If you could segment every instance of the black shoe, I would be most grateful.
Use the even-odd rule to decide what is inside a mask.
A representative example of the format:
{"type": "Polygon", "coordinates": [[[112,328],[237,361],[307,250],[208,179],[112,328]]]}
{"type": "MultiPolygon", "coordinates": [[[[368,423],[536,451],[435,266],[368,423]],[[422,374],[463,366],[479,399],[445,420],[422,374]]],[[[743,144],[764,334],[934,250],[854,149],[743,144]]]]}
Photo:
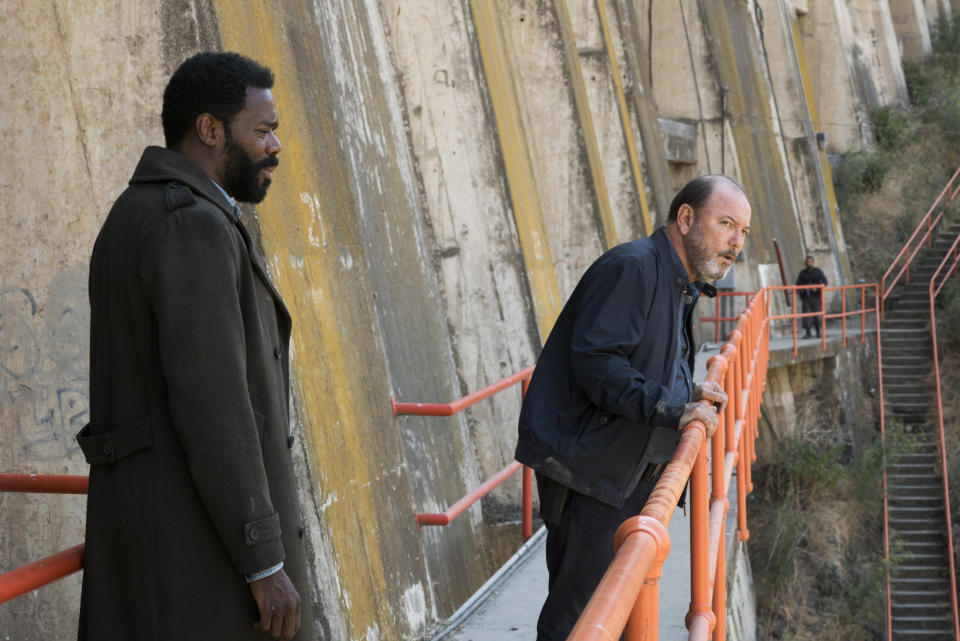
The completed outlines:
{"type": "Polygon", "coordinates": [[[809,339],[812,338],[810,331],[809,330],[804,334],[803,338],[805,339],[809,339]]]}

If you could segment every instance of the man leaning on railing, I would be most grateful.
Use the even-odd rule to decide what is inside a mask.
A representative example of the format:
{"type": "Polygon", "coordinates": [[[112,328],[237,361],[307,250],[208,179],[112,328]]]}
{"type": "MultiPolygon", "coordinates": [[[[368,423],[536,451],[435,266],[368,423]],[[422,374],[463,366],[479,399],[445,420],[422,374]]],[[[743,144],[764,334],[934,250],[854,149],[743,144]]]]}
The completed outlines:
{"type": "Polygon", "coordinates": [[[693,384],[695,346],[691,331],[692,310],[700,293],[714,297],[715,289],[706,282],[722,278],[736,259],[749,231],[751,210],[742,186],[727,176],[711,175],[696,178],[685,185],[672,201],[667,224],[650,236],[610,249],[586,271],[561,313],[541,353],[521,411],[516,459],[536,470],[541,515],[548,529],[546,550],[550,589],[538,621],[538,641],[566,639],[614,556],[614,533],[623,520],[639,513],[679,441],[682,429],[693,420],[701,420],[712,437],[727,396],[716,383],[693,384]],[[716,411],[697,401],[713,401],[716,411]]]}

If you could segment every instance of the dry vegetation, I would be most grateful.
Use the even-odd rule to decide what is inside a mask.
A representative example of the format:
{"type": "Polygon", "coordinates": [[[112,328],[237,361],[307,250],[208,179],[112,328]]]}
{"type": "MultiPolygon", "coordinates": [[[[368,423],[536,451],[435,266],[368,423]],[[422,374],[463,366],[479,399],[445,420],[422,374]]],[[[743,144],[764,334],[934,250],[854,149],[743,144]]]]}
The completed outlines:
{"type": "MultiPolygon", "coordinates": [[[[869,640],[882,638],[885,573],[882,545],[881,449],[877,440],[857,448],[851,434],[869,435],[871,427],[843,425],[820,418],[827,392],[814,389],[806,399],[798,399],[797,437],[780,445],[778,458],[756,471],[752,520],[751,553],[759,611],[758,638],[798,641],[821,639],[869,640]]],[[[835,182],[843,225],[855,278],[877,283],[960,162],[960,16],[936,33],[934,54],[927,61],[906,66],[912,107],[904,112],[886,107],[873,113],[877,142],[872,149],[846,154],[835,170],[835,182]]],[[[941,297],[938,326],[956,552],[960,552],[960,283],[953,284],[941,297]]],[[[887,453],[911,449],[910,436],[888,421],[887,453]]],[[[901,561],[894,543],[891,563],[901,561]]]]}

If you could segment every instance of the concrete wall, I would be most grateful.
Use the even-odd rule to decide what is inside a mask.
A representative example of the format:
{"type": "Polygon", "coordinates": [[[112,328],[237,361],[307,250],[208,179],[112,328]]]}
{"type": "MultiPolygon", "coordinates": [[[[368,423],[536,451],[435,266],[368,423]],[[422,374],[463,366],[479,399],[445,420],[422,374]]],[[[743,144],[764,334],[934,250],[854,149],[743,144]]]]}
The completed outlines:
{"type": "MultiPolygon", "coordinates": [[[[754,207],[754,233],[736,270],[738,290],[779,282],[772,239],[780,242],[792,280],[805,252],[814,252],[834,283],[850,278],[828,165],[815,135],[826,130],[833,151],[869,142],[868,107],[902,102],[894,17],[886,1],[769,0],[751,1],[682,0],[679,5],[648,0],[435,0],[347,0],[336,2],[229,0],[55,0],[48,4],[7,3],[0,19],[9,42],[0,55],[9,71],[0,127],[8,140],[30,141],[0,161],[0,387],[0,471],[85,473],[73,436],[87,419],[87,261],[96,233],[145,146],[162,142],[159,114],[164,83],[183,58],[202,49],[233,49],[255,57],[275,69],[284,161],[266,202],[244,213],[294,317],[293,372],[298,467],[307,506],[319,625],[330,639],[409,639],[457,608],[519,544],[519,479],[512,479],[446,528],[416,528],[413,511],[440,511],[512,460],[520,392],[516,387],[453,418],[393,417],[389,401],[449,401],[533,364],[544,337],[583,270],[607,247],[647,233],[664,220],[675,188],[698,173],[725,171],[743,180],[754,207]]],[[[80,497],[0,495],[3,521],[21,526],[0,528],[0,569],[12,568],[74,544],[83,537],[84,505],[80,497]]],[[[0,634],[12,640],[73,636],[80,579],[75,576],[0,607],[0,634]]]]}

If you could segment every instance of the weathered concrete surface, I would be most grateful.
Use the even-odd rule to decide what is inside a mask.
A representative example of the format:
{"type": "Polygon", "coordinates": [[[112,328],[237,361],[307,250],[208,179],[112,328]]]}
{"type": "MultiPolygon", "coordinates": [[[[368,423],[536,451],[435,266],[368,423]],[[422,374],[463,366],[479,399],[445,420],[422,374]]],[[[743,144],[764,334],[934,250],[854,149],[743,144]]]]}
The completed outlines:
{"type": "MultiPolygon", "coordinates": [[[[99,224],[129,176],[144,145],[160,143],[161,94],[168,76],[185,57],[201,49],[237,49],[274,67],[283,146],[281,170],[265,204],[245,213],[295,317],[293,372],[298,465],[308,518],[316,584],[311,599],[327,639],[407,639],[454,610],[519,544],[519,478],[509,481],[446,528],[416,528],[412,512],[441,510],[512,460],[519,389],[511,390],[451,419],[394,418],[388,401],[450,401],[530,365],[578,275],[606,246],[644,234],[644,199],[654,224],[663,221],[675,188],[698,173],[726,171],[745,182],[755,211],[754,235],[736,269],[739,290],[777,282],[771,239],[780,241],[791,273],[811,250],[835,283],[849,277],[829,170],[814,134],[826,130],[832,152],[870,141],[869,107],[900,101],[899,61],[890,44],[895,25],[886,0],[759,0],[765,17],[762,29],[753,2],[683,0],[677,5],[647,0],[402,1],[396,0],[301,1],[59,0],[46,4],[8,3],[0,16],[9,43],[0,56],[10,70],[0,129],[10,139],[30,138],[30,152],[6,155],[0,184],[0,386],[0,471],[81,473],[86,469],[71,437],[86,420],[87,323],[86,264],[99,224]],[[670,120],[692,134],[672,140],[660,124],[670,120]]],[[[84,502],[78,497],[0,496],[3,519],[25,527],[0,529],[0,570],[17,566],[81,540],[84,502]]],[[[75,628],[79,579],[74,577],[0,608],[0,632],[13,639],[70,638],[75,628]]],[[[789,376],[770,383],[786,388],[789,376]]]]}
{"type": "MultiPolygon", "coordinates": [[[[585,146],[596,141],[585,141],[581,118],[590,118],[590,113],[582,114],[576,110],[559,23],[563,16],[559,16],[554,2],[540,0],[535,2],[503,3],[498,7],[512,79],[517,92],[525,139],[533,169],[535,185],[550,246],[561,302],[566,300],[585,269],[606,248],[596,189],[590,175],[585,146]]],[[[575,74],[579,71],[579,60],[573,60],[575,74]]],[[[607,198],[605,186],[601,198],[607,198]]]]}
{"type": "MultiPolygon", "coordinates": [[[[456,377],[455,391],[446,393],[440,388],[431,389],[418,378],[442,370],[441,363],[420,362],[420,370],[410,370],[405,380],[393,379],[397,400],[443,401],[476,390],[532,364],[539,340],[507,189],[498,160],[492,115],[487,109],[469,20],[459,3],[384,3],[381,9],[408,121],[411,153],[422,187],[421,199],[430,263],[438,278],[437,294],[444,314],[444,328],[431,341],[439,344],[449,334],[456,377]],[[432,38],[417,37],[423,30],[437,35],[432,38]]],[[[399,423],[413,446],[407,448],[416,490],[415,505],[419,511],[441,511],[512,459],[514,424],[520,393],[507,393],[470,409],[463,420],[400,418],[399,423]],[[463,455],[440,461],[433,442],[450,433],[470,443],[463,455]],[[438,490],[453,483],[460,484],[459,493],[438,490]]],[[[439,615],[448,615],[485,579],[520,536],[514,527],[507,547],[489,536],[502,518],[493,513],[485,519],[479,502],[449,528],[422,528],[428,564],[439,615]]],[[[517,481],[507,483],[485,505],[516,505],[520,494],[517,481]]],[[[410,340],[407,350],[419,350],[420,342],[410,340]]]]}
{"type": "Polygon", "coordinates": [[[897,37],[900,42],[903,59],[911,60],[920,59],[931,52],[931,42],[929,26],[923,0],[890,0],[891,17],[897,37]]]}

